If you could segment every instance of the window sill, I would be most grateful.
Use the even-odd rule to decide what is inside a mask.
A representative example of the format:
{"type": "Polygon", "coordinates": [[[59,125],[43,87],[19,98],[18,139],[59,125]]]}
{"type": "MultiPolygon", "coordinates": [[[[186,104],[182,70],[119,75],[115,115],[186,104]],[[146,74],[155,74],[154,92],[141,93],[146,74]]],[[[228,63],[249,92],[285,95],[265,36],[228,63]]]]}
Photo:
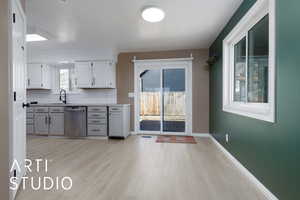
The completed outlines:
{"type": "Polygon", "coordinates": [[[239,115],[256,119],[269,122],[271,123],[275,123],[275,116],[271,105],[269,104],[255,104],[237,103],[231,103],[233,104],[225,105],[223,107],[223,111],[226,112],[235,114],[239,115]]]}

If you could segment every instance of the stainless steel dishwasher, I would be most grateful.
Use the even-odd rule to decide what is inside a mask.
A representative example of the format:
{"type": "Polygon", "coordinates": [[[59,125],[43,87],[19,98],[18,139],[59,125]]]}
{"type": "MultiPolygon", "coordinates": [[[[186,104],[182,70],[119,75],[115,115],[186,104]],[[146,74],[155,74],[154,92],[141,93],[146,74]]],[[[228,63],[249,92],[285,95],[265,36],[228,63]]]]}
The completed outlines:
{"type": "Polygon", "coordinates": [[[65,124],[65,136],[70,137],[83,137],[87,136],[87,108],[85,107],[71,106],[65,108],[65,120],[64,118],[65,124]]]}

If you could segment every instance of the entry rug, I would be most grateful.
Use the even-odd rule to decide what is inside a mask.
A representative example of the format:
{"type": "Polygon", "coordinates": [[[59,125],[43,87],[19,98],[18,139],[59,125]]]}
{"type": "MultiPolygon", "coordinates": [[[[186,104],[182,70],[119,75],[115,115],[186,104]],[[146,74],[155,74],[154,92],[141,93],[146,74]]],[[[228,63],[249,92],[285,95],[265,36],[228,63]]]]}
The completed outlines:
{"type": "Polygon", "coordinates": [[[194,137],[192,136],[157,136],[157,138],[156,142],[159,143],[184,143],[193,144],[197,144],[197,143],[194,137]]]}

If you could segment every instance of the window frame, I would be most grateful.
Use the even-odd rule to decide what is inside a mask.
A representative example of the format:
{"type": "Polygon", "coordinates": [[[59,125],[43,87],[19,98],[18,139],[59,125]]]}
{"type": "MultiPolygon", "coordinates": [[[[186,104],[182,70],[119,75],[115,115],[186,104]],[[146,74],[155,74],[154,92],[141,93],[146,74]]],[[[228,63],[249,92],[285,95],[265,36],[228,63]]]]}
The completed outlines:
{"type": "MultiPolygon", "coordinates": [[[[54,65],[53,78],[53,84],[54,82],[53,86],[54,90],[53,93],[55,94],[59,94],[60,92],[60,70],[63,69],[68,69],[69,71],[69,80],[70,78],[70,70],[75,67],[74,66],[66,65],[56,65],[55,67],[54,65]]],[[[79,90],[76,86],[73,91],[67,91],[68,94],[79,94],[80,92],[80,88],[79,90]]]]}
{"type": "MultiPolygon", "coordinates": [[[[223,111],[257,119],[274,123],[275,121],[275,0],[261,0],[256,2],[253,6],[228,35],[223,41],[223,111]],[[269,15],[269,49],[268,72],[268,103],[260,103],[238,102],[234,101],[234,46],[246,36],[246,42],[248,47],[248,33],[259,21],[263,19],[266,15],[269,15]]],[[[248,78],[248,48],[246,50],[246,61],[247,65],[246,70],[247,77],[246,78],[246,83],[248,78]]],[[[248,92],[248,83],[246,89],[248,92]]]]}

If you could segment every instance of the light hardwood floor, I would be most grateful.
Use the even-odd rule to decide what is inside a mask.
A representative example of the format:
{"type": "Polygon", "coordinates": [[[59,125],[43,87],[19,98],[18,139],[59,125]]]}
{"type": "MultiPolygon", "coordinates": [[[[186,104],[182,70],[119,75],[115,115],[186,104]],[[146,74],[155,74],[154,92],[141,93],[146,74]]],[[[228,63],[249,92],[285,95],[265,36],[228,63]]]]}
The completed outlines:
{"type": "Polygon", "coordinates": [[[139,136],[132,136],[125,140],[111,140],[69,139],[34,137],[28,137],[28,158],[33,159],[40,158],[52,160],[49,164],[49,170],[47,174],[34,172],[28,174],[29,177],[46,176],[56,177],[69,176],[73,178],[73,188],[68,191],[33,191],[32,189],[20,190],[17,196],[17,200],[129,200],[182,200],[186,199],[191,200],[261,200],[265,199],[255,186],[245,177],[234,166],[218,149],[210,138],[197,138],[198,144],[179,144],[155,143],[155,138],[149,139],[142,138],[139,136]]]}

